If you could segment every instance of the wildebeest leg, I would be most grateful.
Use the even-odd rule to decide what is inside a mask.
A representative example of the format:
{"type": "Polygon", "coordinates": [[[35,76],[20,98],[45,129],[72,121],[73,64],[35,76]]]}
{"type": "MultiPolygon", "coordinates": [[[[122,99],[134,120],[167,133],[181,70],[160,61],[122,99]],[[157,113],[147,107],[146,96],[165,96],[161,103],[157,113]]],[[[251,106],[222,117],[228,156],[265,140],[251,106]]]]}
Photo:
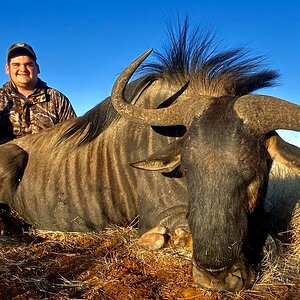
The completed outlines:
{"type": "MultiPolygon", "coordinates": [[[[174,232],[178,228],[182,228],[188,230],[188,225],[186,217],[187,217],[187,204],[182,203],[182,204],[173,205],[169,207],[165,207],[161,204],[157,203],[151,207],[147,208],[147,204],[143,202],[142,206],[144,207],[139,209],[139,234],[142,234],[150,230],[155,227],[160,225],[165,227],[169,229],[170,231],[174,232]]],[[[169,200],[173,200],[171,196],[169,200]]]]}
{"type": "Polygon", "coordinates": [[[139,232],[141,234],[159,225],[163,225],[173,231],[177,228],[181,228],[188,229],[187,219],[188,205],[186,186],[186,179],[183,178],[179,167],[180,161],[180,154],[179,150],[182,145],[182,140],[176,140],[149,156],[145,159],[137,162],[130,163],[131,166],[140,170],[142,176],[152,170],[152,176],[146,176],[147,182],[147,186],[139,186],[139,232]]]}
{"type": "Polygon", "coordinates": [[[16,145],[12,144],[5,144],[0,146],[0,231],[1,235],[8,234],[21,233],[22,229],[25,224],[22,220],[18,218],[17,214],[11,211],[9,206],[13,200],[14,195],[18,186],[21,181],[23,174],[27,164],[28,158],[28,153],[16,145]]]}
{"type": "Polygon", "coordinates": [[[188,233],[187,214],[187,201],[184,196],[185,192],[183,186],[179,185],[175,188],[169,190],[169,193],[161,192],[161,195],[152,195],[151,199],[147,198],[147,201],[141,201],[139,209],[139,233],[141,236],[139,240],[139,244],[146,248],[153,250],[161,249],[171,238],[173,243],[181,244],[183,245],[191,243],[187,237],[188,233]],[[175,191],[179,191],[180,189],[182,193],[182,197],[179,198],[172,194],[175,191]]]}
{"type": "MultiPolygon", "coordinates": [[[[153,250],[158,250],[166,245],[171,244],[186,251],[186,250],[191,251],[192,249],[192,236],[189,230],[186,217],[187,215],[187,205],[183,204],[177,206],[173,206],[159,212],[159,207],[156,208],[157,213],[156,217],[159,216],[156,220],[159,219],[161,225],[155,227],[147,231],[141,236],[139,240],[139,244],[146,248],[153,250]]],[[[150,220],[155,220],[155,218],[151,219],[150,220]]]]}
{"type": "MultiPolygon", "coordinates": [[[[153,171],[152,179],[154,187],[149,197],[149,187],[140,187],[139,222],[139,233],[144,235],[140,238],[140,243],[144,245],[148,243],[147,248],[153,248],[161,247],[164,243],[166,235],[170,236],[175,233],[176,238],[181,239],[182,235],[177,235],[176,232],[189,231],[187,221],[188,203],[186,187],[186,179],[182,177],[182,173],[179,167],[180,161],[180,154],[179,150],[182,145],[182,140],[176,140],[148,157],[144,160],[132,163],[129,165],[141,170],[153,171]],[[166,227],[166,232],[162,230],[161,226],[166,227]]],[[[152,183],[148,183],[150,187],[152,183]]]]}
{"type": "Polygon", "coordinates": [[[14,144],[5,144],[0,146],[0,203],[5,203],[9,205],[13,197],[18,186],[22,179],[28,160],[28,155],[26,151],[14,144]]]}

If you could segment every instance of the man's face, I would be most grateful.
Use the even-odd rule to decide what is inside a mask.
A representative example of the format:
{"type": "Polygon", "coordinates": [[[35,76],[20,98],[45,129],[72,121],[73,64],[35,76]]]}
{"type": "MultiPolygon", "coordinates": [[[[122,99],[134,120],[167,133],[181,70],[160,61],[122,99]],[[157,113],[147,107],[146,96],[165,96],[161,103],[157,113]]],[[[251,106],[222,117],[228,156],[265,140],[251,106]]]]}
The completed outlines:
{"type": "Polygon", "coordinates": [[[9,74],[11,80],[17,88],[23,89],[34,90],[37,83],[39,71],[39,67],[35,61],[30,57],[25,55],[21,55],[12,58],[8,64],[6,64],[5,68],[6,74],[9,74]]]}

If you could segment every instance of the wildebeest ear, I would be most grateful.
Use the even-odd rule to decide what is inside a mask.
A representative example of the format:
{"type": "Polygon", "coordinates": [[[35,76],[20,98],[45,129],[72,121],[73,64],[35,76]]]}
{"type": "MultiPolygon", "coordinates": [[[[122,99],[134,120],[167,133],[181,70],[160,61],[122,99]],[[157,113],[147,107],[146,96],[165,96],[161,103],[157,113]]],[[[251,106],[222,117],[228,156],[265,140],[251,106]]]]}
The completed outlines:
{"type": "Polygon", "coordinates": [[[176,168],[169,172],[162,172],[162,175],[166,177],[175,178],[181,178],[185,176],[185,174],[182,170],[181,165],[178,165],[176,168]]]}
{"type": "Polygon", "coordinates": [[[266,143],[267,149],[272,159],[277,161],[285,166],[290,169],[297,174],[300,174],[300,148],[285,141],[274,131],[267,135],[267,138],[266,143]]]}
{"type": "Polygon", "coordinates": [[[131,166],[140,169],[152,171],[159,171],[176,168],[180,163],[181,159],[182,138],[169,144],[165,147],[154,153],[144,160],[132,163],[130,163],[131,166]]]}
{"type": "Polygon", "coordinates": [[[175,137],[183,137],[184,135],[187,131],[186,127],[183,125],[175,125],[173,126],[152,126],[152,129],[157,133],[164,136],[175,137]]]}

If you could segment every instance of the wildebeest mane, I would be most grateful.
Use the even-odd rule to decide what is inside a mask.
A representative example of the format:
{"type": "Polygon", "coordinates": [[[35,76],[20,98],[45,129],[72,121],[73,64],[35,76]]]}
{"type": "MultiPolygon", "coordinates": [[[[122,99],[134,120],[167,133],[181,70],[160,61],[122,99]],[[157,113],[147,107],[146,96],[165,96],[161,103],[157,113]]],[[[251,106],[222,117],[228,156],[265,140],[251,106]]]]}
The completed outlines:
{"type": "MultiPolygon", "coordinates": [[[[71,137],[75,134],[82,134],[83,136],[80,141],[78,145],[83,145],[88,143],[98,136],[102,132],[112,124],[112,122],[118,120],[120,116],[113,107],[111,103],[110,97],[107,98],[91,109],[82,116],[77,118],[76,123],[68,129],[60,139],[62,141],[71,137]]],[[[125,93],[127,100],[131,102],[136,94],[144,85],[144,77],[136,80],[129,84],[127,89],[125,93]]]]}
{"type": "Polygon", "coordinates": [[[153,51],[156,57],[158,62],[145,64],[141,68],[154,76],[167,78],[183,83],[189,82],[189,90],[193,89],[193,94],[207,95],[221,97],[228,95],[231,96],[241,96],[250,93],[259,89],[276,85],[276,80],[279,76],[278,72],[264,67],[265,56],[250,57],[250,51],[243,48],[235,48],[223,51],[218,51],[218,46],[214,41],[214,36],[209,32],[204,32],[197,28],[192,32],[189,32],[189,22],[187,17],[182,25],[179,21],[177,27],[173,26],[169,26],[169,43],[163,46],[163,51],[153,51]]]}
{"type": "MultiPolygon", "coordinates": [[[[154,51],[156,62],[145,63],[138,69],[139,73],[144,75],[139,79],[132,82],[126,87],[126,97],[129,102],[133,101],[134,96],[154,81],[161,79],[169,80],[178,86],[182,86],[188,84],[188,88],[191,93],[195,95],[207,95],[217,97],[231,96],[238,97],[266,87],[274,86],[279,75],[275,70],[268,69],[263,67],[264,57],[260,56],[250,57],[249,52],[243,48],[236,48],[223,51],[218,51],[217,46],[214,41],[214,36],[208,32],[202,32],[198,28],[190,33],[188,18],[186,18],[183,23],[179,22],[177,27],[172,25],[168,27],[169,43],[164,45],[162,52],[154,51]]],[[[82,133],[88,128],[79,144],[84,144],[90,142],[108,127],[113,121],[118,119],[119,117],[111,104],[110,97],[109,97],[89,111],[84,115],[78,118],[77,122],[65,133],[62,139],[68,138],[77,133],[82,133]]]]}
{"type": "Polygon", "coordinates": [[[74,125],[68,129],[60,140],[61,141],[66,138],[72,137],[75,133],[83,134],[86,128],[88,128],[86,133],[81,140],[79,144],[84,144],[89,142],[89,141],[94,139],[99,133],[105,129],[105,124],[110,124],[113,118],[116,113],[113,108],[108,98],[106,99],[87,112],[82,116],[78,118],[74,125]]]}

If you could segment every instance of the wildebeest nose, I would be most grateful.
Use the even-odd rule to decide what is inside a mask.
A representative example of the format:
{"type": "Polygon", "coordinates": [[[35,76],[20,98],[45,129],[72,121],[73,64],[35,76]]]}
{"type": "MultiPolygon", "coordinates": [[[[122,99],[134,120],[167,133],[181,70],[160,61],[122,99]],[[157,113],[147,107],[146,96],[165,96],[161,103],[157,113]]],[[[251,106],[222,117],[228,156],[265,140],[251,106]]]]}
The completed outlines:
{"type": "Polygon", "coordinates": [[[204,288],[219,292],[223,291],[227,291],[236,292],[241,290],[244,288],[248,288],[253,285],[255,278],[251,271],[244,270],[245,266],[240,266],[239,268],[236,266],[231,267],[231,268],[220,271],[213,272],[197,267],[194,263],[193,268],[193,278],[196,284],[204,288]]]}

